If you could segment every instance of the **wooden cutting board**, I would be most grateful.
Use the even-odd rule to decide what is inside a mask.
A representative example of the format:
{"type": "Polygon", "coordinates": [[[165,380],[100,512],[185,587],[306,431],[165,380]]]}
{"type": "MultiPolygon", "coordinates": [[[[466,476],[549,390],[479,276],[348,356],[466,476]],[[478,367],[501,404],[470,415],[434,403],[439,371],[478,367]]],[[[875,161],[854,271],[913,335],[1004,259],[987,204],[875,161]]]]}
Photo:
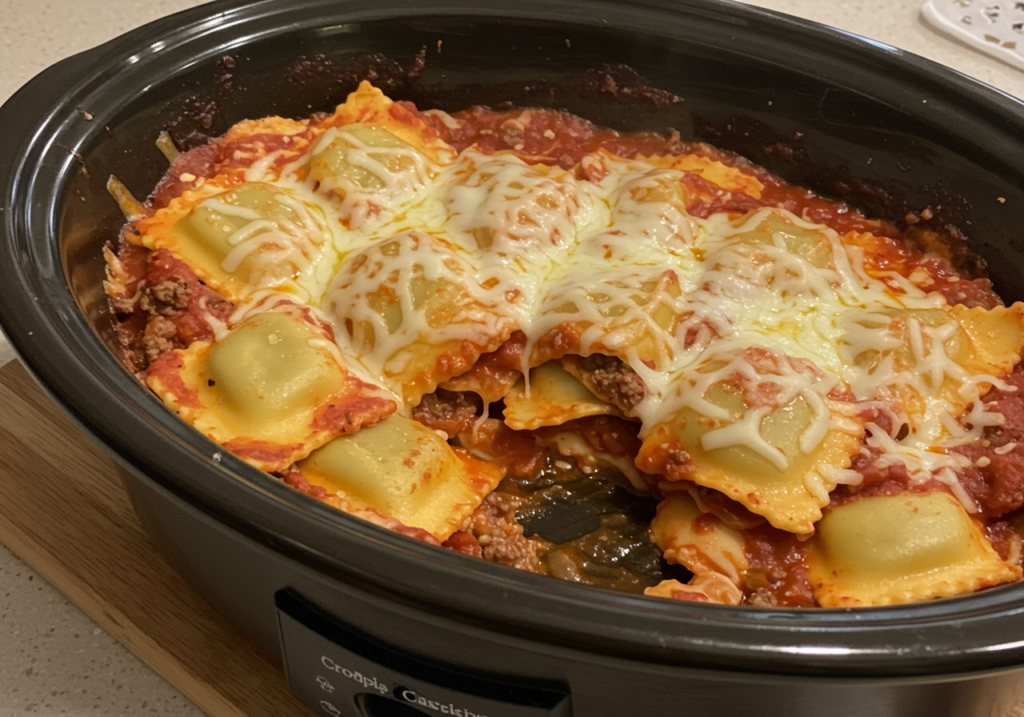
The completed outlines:
{"type": "Polygon", "coordinates": [[[283,673],[196,594],[164,561],[143,531],[117,475],[113,461],[97,448],[38,387],[20,362],[10,362],[0,370],[0,540],[78,606],[212,717],[313,717],[314,713],[290,695],[283,673]]]}
{"type": "MultiPolygon", "coordinates": [[[[134,513],[111,460],[82,433],[38,387],[19,362],[11,362],[0,370],[0,540],[83,610],[212,717],[313,717],[314,713],[290,695],[283,674],[185,584],[154,549],[134,513]]],[[[1024,703],[1011,710],[1005,717],[1024,717],[1024,703]]]]}

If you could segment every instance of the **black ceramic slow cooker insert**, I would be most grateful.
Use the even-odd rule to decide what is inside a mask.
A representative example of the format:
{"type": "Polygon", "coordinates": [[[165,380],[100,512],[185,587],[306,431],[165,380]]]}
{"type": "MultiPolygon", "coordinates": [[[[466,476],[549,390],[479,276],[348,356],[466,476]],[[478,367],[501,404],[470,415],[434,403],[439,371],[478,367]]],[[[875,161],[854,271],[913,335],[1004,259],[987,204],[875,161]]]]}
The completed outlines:
{"type": "Polygon", "coordinates": [[[936,225],[954,224],[987,265],[1005,300],[1024,300],[1024,107],[1016,100],[925,60],[832,29],[734,3],[714,0],[617,2],[600,1],[319,0],[246,2],[227,0],[160,20],[46,70],[0,108],[0,234],[0,323],[31,371],[51,395],[116,458],[141,519],[169,560],[206,598],[287,668],[294,692],[324,715],[552,715],[606,717],[711,715],[813,717],[1002,716],[1024,693],[1024,583],[927,604],[855,610],[774,610],[673,602],[602,591],[516,571],[428,546],[337,512],[241,462],[182,423],[122,368],[117,358],[103,289],[102,248],[124,221],[104,184],[113,174],[143,198],[167,168],[153,141],[167,128],[183,142],[222,132],[242,118],[278,114],[297,117],[332,108],[367,74],[393,97],[452,111],[481,103],[557,107],[618,130],[675,130],[741,154],[827,196],[844,198],[870,215],[895,219],[931,204],[936,225]],[[617,79],[614,87],[592,81],[595,71],[617,79]]]}

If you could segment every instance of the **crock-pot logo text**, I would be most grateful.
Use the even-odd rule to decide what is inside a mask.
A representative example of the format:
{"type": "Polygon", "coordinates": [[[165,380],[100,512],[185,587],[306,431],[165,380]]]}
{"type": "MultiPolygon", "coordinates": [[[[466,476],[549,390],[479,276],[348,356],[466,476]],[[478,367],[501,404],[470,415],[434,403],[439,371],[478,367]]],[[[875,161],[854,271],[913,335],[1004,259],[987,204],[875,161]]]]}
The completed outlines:
{"type": "Polygon", "coordinates": [[[429,709],[438,713],[455,717],[487,717],[485,715],[462,708],[458,707],[451,703],[442,701],[432,700],[416,693],[414,690],[400,686],[395,688],[395,693],[398,698],[406,702],[425,708],[429,709]]]}
{"type": "Polygon", "coordinates": [[[371,690],[375,690],[385,696],[388,692],[388,687],[374,676],[365,675],[358,671],[350,669],[336,663],[330,658],[326,656],[321,656],[321,662],[325,668],[354,681],[360,684],[364,689],[371,690]]]}

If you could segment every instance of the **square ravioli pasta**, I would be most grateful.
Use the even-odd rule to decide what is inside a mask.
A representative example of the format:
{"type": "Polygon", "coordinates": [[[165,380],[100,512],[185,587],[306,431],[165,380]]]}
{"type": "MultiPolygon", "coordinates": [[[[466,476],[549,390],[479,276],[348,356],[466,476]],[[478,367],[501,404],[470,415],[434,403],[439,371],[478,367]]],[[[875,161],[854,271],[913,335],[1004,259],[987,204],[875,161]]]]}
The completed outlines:
{"type": "Polygon", "coordinates": [[[584,584],[678,600],[765,607],[863,607],[952,597],[1020,580],[1024,495],[1024,303],[1008,305],[926,223],[895,226],[813,194],[722,150],[666,133],[619,134],[563,112],[528,108],[498,111],[477,107],[452,114],[395,102],[365,81],[332,113],[299,120],[274,117],[243,121],[203,147],[170,155],[172,166],[149,200],[140,204],[112,177],[109,188],[129,219],[119,239],[106,247],[107,291],[125,363],[172,411],[225,449],[317,500],[417,539],[483,559],[584,584]]]}

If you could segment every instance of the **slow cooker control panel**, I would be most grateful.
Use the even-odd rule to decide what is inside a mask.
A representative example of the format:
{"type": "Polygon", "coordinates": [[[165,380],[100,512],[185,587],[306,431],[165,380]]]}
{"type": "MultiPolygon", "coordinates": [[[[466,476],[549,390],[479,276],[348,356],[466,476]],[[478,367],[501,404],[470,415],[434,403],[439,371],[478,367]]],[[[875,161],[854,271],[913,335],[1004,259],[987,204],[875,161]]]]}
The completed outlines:
{"type": "Polygon", "coordinates": [[[571,717],[570,699],[567,690],[516,684],[470,674],[430,663],[396,651],[345,626],[290,590],[282,590],[275,595],[285,669],[292,694],[318,714],[332,717],[571,717]]]}

